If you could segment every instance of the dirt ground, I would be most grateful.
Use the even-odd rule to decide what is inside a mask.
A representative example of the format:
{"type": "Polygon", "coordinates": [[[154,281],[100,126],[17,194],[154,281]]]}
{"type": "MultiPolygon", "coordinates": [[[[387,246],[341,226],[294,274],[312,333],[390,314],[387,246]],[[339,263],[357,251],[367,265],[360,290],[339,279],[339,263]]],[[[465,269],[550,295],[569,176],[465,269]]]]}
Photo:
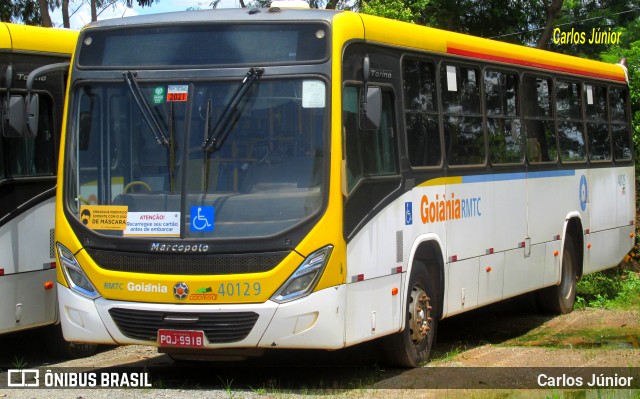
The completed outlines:
{"type": "MultiPolygon", "coordinates": [[[[503,397],[558,397],[554,391],[515,387],[518,391],[493,389],[495,381],[512,388],[514,381],[533,381],[537,370],[553,367],[582,368],[586,369],[607,367],[640,368],[640,310],[579,309],[567,315],[553,317],[539,314],[524,301],[517,300],[447,319],[439,323],[437,343],[431,361],[419,369],[393,370],[364,361],[364,366],[354,360],[365,359],[371,352],[370,348],[353,348],[343,351],[284,355],[268,361],[269,367],[258,368],[210,364],[196,367],[206,371],[201,376],[194,375],[194,367],[182,368],[153,347],[138,346],[103,347],[94,355],[83,359],[65,360],[44,355],[31,337],[29,345],[19,341],[21,337],[0,337],[0,369],[5,370],[21,365],[25,367],[83,367],[107,369],[118,366],[159,367],[165,388],[179,387],[191,384],[205,390],[189,391],[162,390],[177,399],[203,392],[205,397],[228,397],[230,387],[240,390],[232,397],[297,397],[301,386],[322,379],[329,386],[349,389],[346,394],[341,390],[340,397],[412,398],[503,397]],[[488,383],[486,372],[489,367],[501,373],[488,383]],[[449,385],[434,390],[433,380],[449,385]],[[462,391],[456,387],[456,378],[462,378],[462,391]],[[292,370],[302,372],[293,375],[292,370]],[[269,389],[275,383],[276,389],[269,389]]],[[[17,398],[29,397],[24,392],[0,390],[0,397],[17,398]]],[[[79,391],[84,398],[104,398],[107,392],[98,390],[94,392],[79,391]]],[[[639,398],[640,390],[628,391],[623,396],[615,395],[597,397],[639,398]]],[[[148,397],[158,397],[159,390],[149,390],[148,397]]],[[[138,391],[135,397],[147,398],[138,391]]]]}

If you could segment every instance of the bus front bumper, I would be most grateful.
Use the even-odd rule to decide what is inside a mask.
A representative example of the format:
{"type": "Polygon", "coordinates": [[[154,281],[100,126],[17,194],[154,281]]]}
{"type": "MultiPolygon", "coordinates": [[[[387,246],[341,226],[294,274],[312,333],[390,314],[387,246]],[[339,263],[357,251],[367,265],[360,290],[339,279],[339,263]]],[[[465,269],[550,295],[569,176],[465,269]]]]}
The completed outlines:
{"type": "MultiPolygon", "coordinates": [[[[240,317],[238,324],[246,325],[246,315],[256,322],[247,327],[247,334],[240,340],[232,337],[234,328],[229,329],[232,341],[224,342],[226,337],[218,335],[214,343],[205,336],[204,349],[230,348],[275,348],[338,349],[344,347],[346,286],[342,285],[325,289],[291,302],[280,304],[272,301],[256,304],[193,305],[189,304],[181,305],[116,301],[103,298],[92,300],[79,295],[58,283],[58,294],[63,333],[66,341],[108,344],[129,344],[159,346],[155,336],[159,328],[171,330],[176,320],[208,319],[212,314],[229,316],[233,327],[234,317],[240,317]],[[151,322],[129,324],[129,320],[135,320],[142,316],[151,322]],[[139,338],[146,334],[146,339],[139,338]]],[[[196,322],[186,329],[184,323],[178,322],[180,330],[203,330],[205,326],[196,322]]]]}

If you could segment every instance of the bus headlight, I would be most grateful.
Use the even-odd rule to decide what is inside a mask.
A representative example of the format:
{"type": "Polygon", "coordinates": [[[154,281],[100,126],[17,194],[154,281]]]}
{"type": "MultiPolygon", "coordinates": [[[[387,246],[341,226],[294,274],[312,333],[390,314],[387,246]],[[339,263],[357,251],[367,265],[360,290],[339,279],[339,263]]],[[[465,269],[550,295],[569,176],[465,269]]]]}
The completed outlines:
{"type": "Polygon", "coordinates": [[[58,254],[63,273],[68,284],[71,290],[83,296],[93,299],[97,299],[100,295],[82,269],[71,251],[59,243],[57,243],[58,254]]]}
{"type": "Polygon", "coordinates": [[[313,289],[317,283],[327,263],[333,248],[334,247],[330,245],[316,251],[307,257],[304,261],[274,295],[271,299],[276,302],[281,303],[287,302],[308,295],[313,289]]]}

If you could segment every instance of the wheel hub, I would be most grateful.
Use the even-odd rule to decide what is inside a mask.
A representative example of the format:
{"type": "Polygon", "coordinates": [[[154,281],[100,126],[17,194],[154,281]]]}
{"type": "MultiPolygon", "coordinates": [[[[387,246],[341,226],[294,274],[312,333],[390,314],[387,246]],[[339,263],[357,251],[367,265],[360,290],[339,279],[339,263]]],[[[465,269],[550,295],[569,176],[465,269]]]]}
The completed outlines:
{"type": "Polygon", "coordinates": [[[411,340],[417,345],[423,342],[429,334],[431,318],[431,312],[430,299],[423,288],[419,286],[417,286],[412,289],[410,311],[411,318],[410,322],[411,336],[411,340]]]}

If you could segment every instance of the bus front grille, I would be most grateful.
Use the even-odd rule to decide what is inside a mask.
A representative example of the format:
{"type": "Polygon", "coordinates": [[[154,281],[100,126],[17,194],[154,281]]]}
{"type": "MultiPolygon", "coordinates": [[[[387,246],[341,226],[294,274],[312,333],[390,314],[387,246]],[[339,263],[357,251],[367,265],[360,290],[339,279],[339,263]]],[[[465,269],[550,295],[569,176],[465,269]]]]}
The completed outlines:
{"type": "Polygon", "coordinates": [[[185,330],[202,330],[210,343],[229,343],[241,341],[247,337],[258,319],[259,315],[253,312],[227,312],[205,313],[174,313],[163,311],[152,311],[117,308],[110,308],[109,313],[122,334],[129,338],[148,341],[156,341],[158,329],[185,330]]]}
{"type": "Polygon", "coordinates": [[[157,254],[108,251],[93,249],[86,250],[100,268],[108,270],[135,273],[185,275],[220,275],[258,273],[270,271],[278,265],[291,251],[286,251],[255,254],[228,254],[206,255],[191,255],[187,256],[171,254],[157,254]]]}

